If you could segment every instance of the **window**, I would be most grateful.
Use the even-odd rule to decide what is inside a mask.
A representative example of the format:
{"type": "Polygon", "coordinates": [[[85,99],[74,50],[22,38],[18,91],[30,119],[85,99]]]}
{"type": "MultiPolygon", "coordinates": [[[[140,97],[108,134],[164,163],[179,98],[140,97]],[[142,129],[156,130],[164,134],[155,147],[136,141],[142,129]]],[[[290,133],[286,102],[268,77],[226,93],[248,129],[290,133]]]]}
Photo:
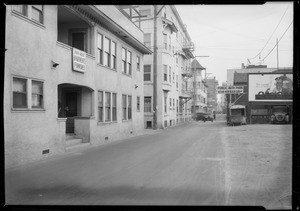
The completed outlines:
{"type": "Polygon", "coordinates": [[[131,70],[132,64],[131,66],[131,61],[132,55],[131,57],[132,53],[129,51],[127,51],[127,68],[126,68],[128,72],[129,75],[131,75],[131,70]]]}
{"type": "Polygon", "coordinates": [[[169,66],[169,82],[171,83],[172,78],[171,77],[171,71],[172,73],[171,68],[171,66],[169,66]]]}
{"type": "Polygon", "coordinates": [[[123,113],[122,118],[123,120],[127,120],[127,95],[122,95],[122,109],[123,113]]]}
{"type": "Polygon", "coordinates": [[[103,91],[98,91],[98,116],[99,114],[98,119],[99,122],[103,122],[103,101],[104,103],[103,98],[103,91]]]}
{"type": "Polygon", "coordinates": [[[173,99],[173,110],[175,110],[175,99],[173,99]]]}
{"type": "Polygon", "coordinates": [[[151,81],[151,65],[144,65],[144,81],[151,81]]]}
{"type": "Polygon", "coordinates": [[[131,52],[124,48],[122,48],[122,72],[126,74],[131,75],[131,59],[132,57],[131,54],[132,56],[131,52]]]}
{"type": "Polygon", "coordinates": [[[112,93],[112,121],[117,121],[117,95],[116,93],[112,93]]]}
{"type": "Polygon", "coordinates": [[[116,101],[117,95],[118,94],[109,92],[103,91],[98,91],[98,122],[107,122],[116,121],[117,119],[117,112],[116,101]]]}
{"type": "Polygon", "coordinates": [[[109,92],[105,92],[105,121],[107,122],[111,121],[111,93],[109,92]]]}
{"type": "Polygon", "coordinates": [[[111,67],[112,69],[116,69],[116,43],[112,41],[111,44],[111,57],[112,55],[111,63],[111,67]]]}
{"type": "Polygon", "coordinates": [[[177,101],[176,108],[177,114],[179,110],[179,102],[177,98],[176,102],[177,101]]]}
{"type": "Polygon", "coordinates": [[[167,36],[168,35],[164,34],[163,41],[164,45],[164,49],[167,50],[168,49],[167,42],[167,36]]]}
{"type": "Polygon", "coordinates": [[[128,97],[128,119],[132,119],[132,98],[129,94],[128,97]]]}
{"type": "Polygon", "coordinates": [[[44,82],[35,80],[24,78],[13,77],[13,108],[38,109],[43,109],[44,105],[43,94],[43,83],[44,82]],[[31,89],[31,94],[30,92],[31,89]]]}
{"type": "Polygon", "coordinates": [[[43,6],[41,5],[33,5],[32,8],[32,19],[40,23],[43,23],[43,6]]]}
{"type": "Polygon", "coordinates": [[[151,33],[145,33],[144,36],[144,43],[146,47],[151,48],[151,33]]]}
{"type": "Polygon", "coordinates": [[[144,97],[144,112],[151,112],[151,97],[144,97]]]}
{"type": "Polygon", "coordinates": [[[176,75],[176,88],[180,87],[178,85],[178,75],[176,75]]]}
{"type": "Polygon", "coordinates": [[[169,36],[169,51],[171,51],[171,36],[169,36]]]}
{"type": "Polygon", "coordinates": [[[98,39],[97,46],[97,55],[98,63],[103,64],[103,35],[102,35],[98,33],[98,37],[97,41],[98,39]]]}
{"type": "Polygon", "coordinates": [[[140,109],[140,98],[141,97],[137,96],[137,110],[139,113],[140,109]]]}
{"type": "Polygon", "coordinates": [[[43,82],[37,81],[32,80],[32,108],[43,108],[43,82]]]}
{"type": "Polygon", "coordinates": [[[173,71],[173,83],[175,83],[175,73],[173,71]]]}
{"type": "Polygon", "coordinates": [[[27,79],[15,78],[14,76],[13,81],[13,108],[27,108],[27,79]]]}
{"type": "Polygon", "coordinates": [[[110,67],[110,46],[111,48],[110,43],[110,38],[109,40],[106,36],[105,38],[104,41],[104,65],[110,67]]]}
{"type": "Polygon", "coordinates": [[[163,65],[164,67],[164,81],[168,82],[167,81],[168,67],[167,65],[163,65]]]}
{"type": "Polygon", "coordinates": [[[28,14],[27,9],[27,5],[13,5],[13,10],[25,16],[29,15],[28,14]]]}
{"type": "Polygon", "coordinates": [[[165,95],[164,100],[164,112],[167,113],[167,97],[165,95]]]}
{"type": "Polygon", "coordinates": [[[172,98],[170,98],[169,101],[170,107],[170,111],[172,108],[172,98]]]}
{"type": "Polygon", "coordinates": [[[136,59],[137,63],[137,71],[140,71],[140,58],[141,57],[137,56],[137,61],[136,59]]]}
{"type": "Polygon", "coordinates": [[[126,68],[126,49],[122,48],[122,72],[126,74],[127,73],[126,68]]]}

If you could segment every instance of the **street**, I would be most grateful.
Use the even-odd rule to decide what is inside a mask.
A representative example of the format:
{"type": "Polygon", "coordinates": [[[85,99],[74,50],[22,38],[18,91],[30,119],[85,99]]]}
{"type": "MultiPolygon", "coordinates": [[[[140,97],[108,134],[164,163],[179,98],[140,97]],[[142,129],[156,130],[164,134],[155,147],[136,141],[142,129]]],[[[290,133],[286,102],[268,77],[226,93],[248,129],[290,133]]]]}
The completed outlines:
{"type": "MultiPolygon", "coordinates": [[[[247,130],[255,134],[252,125],[228,127],[224,121],[214,122],[193,122],[172,127],[149,135],[145,135],[67,154],[21,167],[9,169],[5,173],[6,195],[7,204],[62,205],[258,205],[278,205],[273,200],[278,200],[273,192],[270,197],[258,200],[265,192],[259,187],[267,184],[267,179],[271,176],[261,178],[258,184],[255,180],[256,172],[249,172],[252,166],[258,166],[250,160],[251,154],[245,153],[247,145],[243,144],[243,148],[233,143],[234,138],[228,142],[228,137],[237,133],[246,135],[247,130]],[[231,149],[238,149],[239,153],[232,153],[231,149]],[[243,186],[250,186],[248,190],[243,186]],[[246,156],[247,160],[242,159],[246,156]]],[[[272,176],[281,179],[275,188],[274,184],[267,190],[278,191],[276,187],[282,189],[286,193],[291,192],[291,163],[284,163],[284,161],[291,162],[291,151],[284,160],[277,159],[279,164],[285,166],[285,179],[279,174],[272,176]]],[[[288,128],[285,133],[291,133],[291,125],[266,125],[269,129],[269,134],[273,133],[271,127],[281,127],[288,128]]],[[[264,174],[263,169],[255,169],[260,171],[260,175],[264,174]]],[[[265,153],[263,159],[267,159],[268,153],[265,153]]],[[[281,153],[281,149],[277,146],[277,152],[281,153]]],[[[282,203],[278,206],[291,206],[282,203]]],[[[277,155],[273,153],[273,161],[277,155]]],[[[282,147],[286,150],[292,150],[286,147],[282,147]]],[[[269,167],[269,174],[273,168],[269,167]]],[[[260,155],[258,150],[256,156],[260,155]]]]}

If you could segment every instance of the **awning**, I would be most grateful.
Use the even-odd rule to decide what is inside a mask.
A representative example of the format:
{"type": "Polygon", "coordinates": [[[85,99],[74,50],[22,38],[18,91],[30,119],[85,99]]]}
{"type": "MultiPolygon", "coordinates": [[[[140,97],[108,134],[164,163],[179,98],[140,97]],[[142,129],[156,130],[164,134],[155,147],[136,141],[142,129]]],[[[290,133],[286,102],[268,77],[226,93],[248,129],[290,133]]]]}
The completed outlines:
{"type": "Polygon", "coordinates": [[[173,32],[178,32],[178,30],[174,23],[171,21],[163,17],[162,16],[162,20],[166,25],[167,23],[167,27],[168,25],[173,32]]]}

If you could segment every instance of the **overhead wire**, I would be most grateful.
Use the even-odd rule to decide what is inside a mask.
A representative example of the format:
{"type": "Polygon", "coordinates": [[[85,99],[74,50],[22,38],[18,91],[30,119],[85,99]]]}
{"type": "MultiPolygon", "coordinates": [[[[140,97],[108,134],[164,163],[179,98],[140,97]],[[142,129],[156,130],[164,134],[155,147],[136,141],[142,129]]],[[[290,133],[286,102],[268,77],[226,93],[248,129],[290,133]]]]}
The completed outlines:
{"type": "Polygon", "coordinates": [[[262,60],[264,61],[270,54],[275,48],[281,40],[286,33],[288,29],[289,29],[293,22],[293,19],[292,21],[283,34],[278,41],[270,51],[262,60]]]}
{"type": "Polygon", "coordinates": [[[255,57],[251,58],[250,59],[250,60],[254,59],[261,54],[261,53],[265,48],[269,42],[275,32],[280,24],[288,9],[290,5],[286,8],[286,9],[279,22],[276,27],[273,31],[271,35],[264,46],[261,50],[255,57]]]}

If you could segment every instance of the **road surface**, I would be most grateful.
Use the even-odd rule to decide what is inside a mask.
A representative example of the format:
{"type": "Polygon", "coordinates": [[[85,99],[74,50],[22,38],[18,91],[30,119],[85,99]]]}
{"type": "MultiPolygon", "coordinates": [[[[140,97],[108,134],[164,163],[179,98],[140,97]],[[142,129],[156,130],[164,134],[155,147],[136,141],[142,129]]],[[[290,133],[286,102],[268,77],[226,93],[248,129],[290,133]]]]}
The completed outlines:
{"type": "Polygon", "coordinates": [[[71,153],[44,161],[16,168],[6,170],[6,204],[63,205],[225,205],[226,200],[224,163],[224,145],[222,141],[221,132],[225,122],[192,122],[163,130],[155,134],[136,137],[97,147],[71,153]]]}

